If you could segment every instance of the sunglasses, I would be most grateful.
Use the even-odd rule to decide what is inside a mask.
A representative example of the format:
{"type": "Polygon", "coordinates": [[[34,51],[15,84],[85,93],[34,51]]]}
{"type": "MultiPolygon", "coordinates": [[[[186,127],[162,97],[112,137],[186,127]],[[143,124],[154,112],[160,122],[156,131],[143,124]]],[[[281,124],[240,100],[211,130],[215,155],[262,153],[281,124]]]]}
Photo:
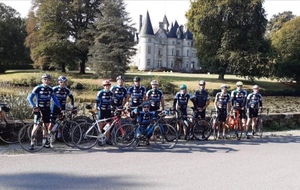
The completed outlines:
{"type": "Polygon", "coordinates": [[[47,78],[43,78],[44,81],[49,81],[51,80],[47,78]]]}
{"type": "Polygon", "coordinates": [[[149,108],[149,106],[145,106],[142,108],[149,108]]]}
{"type": "Polygon", "coordinates": [[[237,87],[242,87],[242,85],[238,85],[237,87]]]}

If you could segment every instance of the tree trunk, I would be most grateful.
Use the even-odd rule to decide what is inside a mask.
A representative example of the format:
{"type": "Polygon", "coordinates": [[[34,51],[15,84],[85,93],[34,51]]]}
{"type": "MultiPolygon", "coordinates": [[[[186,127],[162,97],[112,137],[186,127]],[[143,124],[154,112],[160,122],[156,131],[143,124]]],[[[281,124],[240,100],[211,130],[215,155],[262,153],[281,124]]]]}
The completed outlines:
{"type": "Polygon", "coordinates": [[[79,71],[79,74],[85,74],[85,59],[81,59],[79,71]]]}
{"type": "Polygon", "coordinates": [[[218,80],[226,80],[224,79],[225,73],[225,72],[220,72],[218,78],[218,80]]]}
{"type": "Polygon", "coordinates": [[[61,65],[61,72],[66,73],[66,65],[67,64],[63,63],[61,65]]]}

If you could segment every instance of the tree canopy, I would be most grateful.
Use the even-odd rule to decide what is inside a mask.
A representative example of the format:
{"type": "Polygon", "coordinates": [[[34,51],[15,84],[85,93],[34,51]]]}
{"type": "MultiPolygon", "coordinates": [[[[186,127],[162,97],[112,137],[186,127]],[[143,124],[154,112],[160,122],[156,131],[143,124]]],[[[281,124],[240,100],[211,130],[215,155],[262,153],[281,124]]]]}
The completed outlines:
{"type": "Polygon", "coordinates": [[[198,56],[200,60],[200,66],[205,69],[219,74],[219,79],[224,79],[224,75],[228,71],[232,72],[237,75],[251,78],[260,77],[267,75],[269,67],[267,54],[269,49],[269,43],[264,39],[264,35],[267,22],[264,10],[262,6],[263,0],[215,0],[197,0],[192,2],[191,3],[191,8],[186,14],[188,21],[188,27],[193,33],[198,56]]]}
{"type": "Polygon", "coordinates": [[[5,72],[6,69],[16,68],[17,65],[28,65],[32,63],[29,56],[29,50],[24,45],[25,38],[27,34],[25,28],[25,20],[21,18],[19,13],[14,9],[0,2],[0,72],[5,72]]]}

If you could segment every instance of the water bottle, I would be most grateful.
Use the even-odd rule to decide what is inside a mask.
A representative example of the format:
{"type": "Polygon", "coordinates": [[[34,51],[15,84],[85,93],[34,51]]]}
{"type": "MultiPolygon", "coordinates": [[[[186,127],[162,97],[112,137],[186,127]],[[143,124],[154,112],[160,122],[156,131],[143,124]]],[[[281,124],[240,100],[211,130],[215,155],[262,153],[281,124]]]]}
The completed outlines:
{"type": "Polygon", "coordinates": [[[110,124],[108,123],[104,126],[103,130],[104,128],[104,131],[108,131],[110,128],[110,124]]]}
{"type": "Polygon", "coordinates": [[[165,110],[165,113],[168,117],[170,115],[170,111],[169,110],[165,110]]]}
{"type": "Polygon", "coordinates": [[[55,124],[52,129],[51,132],[55,132],[57,130],[58,124],[59,123],[55,123],[55,124]]]}
{"type": "Polygon", "coordinates": [[[189,125],[187,121],[188,120],[184,120],[184,124],[188,127],[189,125]]]}

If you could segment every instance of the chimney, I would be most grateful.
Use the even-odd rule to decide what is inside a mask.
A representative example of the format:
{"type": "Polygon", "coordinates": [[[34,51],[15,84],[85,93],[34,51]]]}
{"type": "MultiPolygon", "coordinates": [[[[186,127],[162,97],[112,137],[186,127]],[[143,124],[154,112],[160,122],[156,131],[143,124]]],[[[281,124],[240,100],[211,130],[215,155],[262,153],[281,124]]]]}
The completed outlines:
{"type": "Polygon", "coordinates": [[[142,15],[140,15],[139,18],[139,32],[141,30],[142,26],[143,22],[142,24],[142,15]]]}

